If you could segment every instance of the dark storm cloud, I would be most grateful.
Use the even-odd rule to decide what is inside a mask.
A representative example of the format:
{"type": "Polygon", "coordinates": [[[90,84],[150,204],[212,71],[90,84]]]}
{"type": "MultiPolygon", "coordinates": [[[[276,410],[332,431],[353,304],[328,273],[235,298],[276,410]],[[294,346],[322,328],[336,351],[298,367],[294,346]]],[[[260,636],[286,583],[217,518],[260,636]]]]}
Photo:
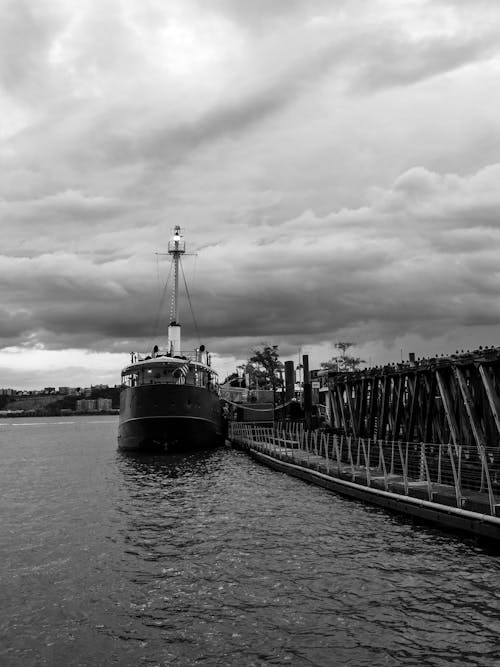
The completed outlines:
{"type": "Polygon", "coordinates": [[[2,341],[2,345],[12,344],[12,341],[17,341],[23,338],[23,334],[29,332],[32,327],[29,315],[26,311],[3,308],[0,311],[0,338],[2,341]]]}
{"type": "MultiPolygon", "coordinates": [[[[476,318],[481,323],[500,323],[500,310],[495,304],[500,282],[491,271],[496,261],[496,246],[477,244],[459,251],[451,262],[448,248],[442,248],[434,241],[443,231],[436,227],[436,220],[444,221],[444,226],[463,234],[469,197],[481,201],[480,183],[484,206],[498,206],[498,195],[484,187],[497,181],[495,167],[465,180],[456,176],[441,176],[418,169],[401,176],[390,190],[379,192],[373,204],[356,211],[343,210],[320,219],[311,213],[302,218],[288,221],[278,228],[265,226],[252,231],[252,243],[239,244],[239,235],[203,249],[192,299],[202,337],[214,342],[214,351],[219,351],[217,340],[255,338],[285,341],[298,338],[319,341],[331,339],[342,329],[358,327],[368,339],[383,321],[385,330],[394,336],[409,331],[438,331],[451,320],[466,326],[476,318]],[[448,215],[450,202],[454,202],[454,218],[448,215]],[[462,193],[464,209],[456,207],[462,193]]],[[[127,349],[142,339],[145,345],[166,330],[167,320],[157,318],[158,292],[143,265],[130,260],[98,263],[89,258],[60,256],[56,264],[49,256],[29,260],[5,260],[2,270],[13,315],[5,335],[19,334],[26,335],[27,324],[46,346],[71,337],[94,349],[127,349]],[[15,316],[16,304],[21,298],[29,315],[15,316]]],[[[186,306],[182,314],[186,337],[192,338],[196,333],[186,306]]],[[[477,229],[473,222],[468,232],[477,229]]]]}
{"type": "MultiPolygon", "coordinates": [[[[160,342],[169,314],[158,320],[157,309],[167,268],[156,264],[154,252],[163,252],[173,224],[184,226],[190,250],[200,249],[198,260],[185,261],[201,336],[220,354],[237,356],[259,341],[276,341],[286,351],[306,340],[317,345],[345,334],[359,341],[389,341],[416,333],[424,338],[450,332],[462,337],[478,323],[492,331],[500,321],[496,299],[500,287],[496,266],[500,237],[498,188],[500,152],[497,145],[498,7],[495,3],[408,2],[238,1],[86,1],[73,7],[60,0],[5,3],[1,23],[0,102],[2,106],[0,204],[2,231],[0,330],[3,345],[60,350],[73,347],[121,353],[160,342]]],[[[196,333],[188,310],[182,310],[184,333],[194,343],[196,333]]]]}

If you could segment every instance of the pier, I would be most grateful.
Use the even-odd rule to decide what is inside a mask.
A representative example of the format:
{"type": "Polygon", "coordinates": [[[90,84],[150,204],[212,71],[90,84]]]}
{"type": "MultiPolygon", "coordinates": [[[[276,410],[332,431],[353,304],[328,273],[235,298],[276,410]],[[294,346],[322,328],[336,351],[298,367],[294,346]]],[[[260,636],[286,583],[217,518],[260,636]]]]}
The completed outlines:
{"type": "Polygon", "coordinates": [[[500,348],[493,347],[466,352],[457,351],[455,355],[418,359],[411,355],[409,361],[352,372],[319,371],[319,379],[331,425],[354,437],[398,441],[434,443],[450,443],[455,447],[464,445],[475,447],[480,457],[485,446],[492,446],[500,455],[500,348]]]}
{"type": "Polygon", "coordinates": [[[253,458],[266,465],[333,491],[395,511],[434,523],[446,528],[464,531],[496,540],[500,539],[500,482],[497,466],[499,447],[485,447],[479,456],[475,447],[465,445],[388,441],[333,434],[317,430],[311,431],[305,430],[302,423],[278,424],[270,426],[233,422],[229,426],[229,438],[233,445],[247,451],[253,458]]]}

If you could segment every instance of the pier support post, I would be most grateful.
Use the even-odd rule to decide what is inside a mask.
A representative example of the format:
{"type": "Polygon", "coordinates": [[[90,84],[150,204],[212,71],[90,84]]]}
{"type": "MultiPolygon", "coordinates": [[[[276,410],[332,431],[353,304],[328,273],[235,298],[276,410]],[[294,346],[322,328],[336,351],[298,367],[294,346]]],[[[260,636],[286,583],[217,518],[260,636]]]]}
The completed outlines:
{"type": "Polygon", "coordinates": [[[304,412],[305,430],[311,430],[312,414],[312,387],[310,379],[309,364],[308,355],[303,355],[302,359],[303,371],[303,390],[304,412]]]}
{"type": "Polygon", "coordinates": [[[283,421],[285,422],[287,414],[290,418],[291,416],[290,406],[289,404],[295,396],[295,378],[294,361],[285,361],[285,401],[286,407],[282,409],[283,421]]]}

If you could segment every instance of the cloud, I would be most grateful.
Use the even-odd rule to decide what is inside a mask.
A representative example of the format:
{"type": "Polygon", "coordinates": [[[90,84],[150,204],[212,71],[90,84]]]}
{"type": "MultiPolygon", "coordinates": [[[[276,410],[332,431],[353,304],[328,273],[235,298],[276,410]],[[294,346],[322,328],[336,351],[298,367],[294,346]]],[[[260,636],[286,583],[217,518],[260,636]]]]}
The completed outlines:
{"type": "MultiPolygon", "coordinates": [[[[236,359],[259,340],[276,341],[287,351],[306,341],[326,355],[330,342],[345,334],[365,345],[366,356],[375,356],[405,340],[439,340],[457,346],[474,332],[493,336],[499,317],[496,303],[500,158],[496,84],[498,77],[498,5],[436,2],[263,2],[127,0],[105,3],[89,0],[71,6],[60,0],[45,0],[35,6],[22,2],[4,4],[0,100],[4,121],[0,136],[0,216],[2,227],[0,340],[4,346],[86,349],[117,354],[159,342],[169,315],[156,316],[168,263],[154,252],[164,252],[172,226],[180,223],[197,258],[186,258],[185,267],[203,340],[224,359],[236,359]]],[[[183,324],[188,343],[198,342],[189,309],[183,308],[183,324]]]]}
{"type": "MultiPolygon", "coordinates": [[[[467,326],[470,322],[500,323],[500,311],[496,303],[500,278],[492,272],[500,239],[500,226],[492,213],[500,204],[496,187],[499,165],[494,165],[468,177],[435,174],[421,167],[402,174],[389,189],[377,191],[371,206],[353,210],[345,209],[320,217],[311,211],[277,226],[264,224],[251,230],[237,230],[233,237],[205,247],[200,256],[192,296],[199,327],[217,352],[223,352],[218,339],[277,339],[332,340],[342,328],[359,328],[359,340],[368,340],[383,324],[385,338],[420,329],[436,334],[450,322],[467,326]],[[470,218],[470,200],[483,215],[470,218]]],[[[34,258],[2,258],[1,267],[6,293],[6,317],[2,318],[3,335],[11,344],[13,335],[26,336],[28,328],[44,346],[73,335],[85,346],[103,349],[151,340],[156,318],[159,287],[142,256],[98,262],[95,258],[48,254],[34,258]]],[[[187,336],[196,334],[185,303],[183,314],[187,336]]],[[[166,330],[166,312],[156,326],[166,330]]]]}
{"type": "Polygon", "coordinates": [[[49,3],[43,0],[35,6],[25,0],[5,0],[0,8],[0,39],[2,55],[0,62],[0,82],[3,87],[17,95],[23,95],[30,89],[39,89],[42,82],[46,83],[49,72],[46,66],[46,61],[52,38],[60,26],[60,19],[49,3]]]}
{"type": "Polygon", "coordinates": [[[376,43],[364,54],[365,60],[354,79],[354,90],[373,91],[391,86],[405,86],[468,66],[493,57],[498,53],[498,31],[492,31],[486,35],[482,34],[461,38],[455,35],[444,38],[440,36],[421,40],[413,40],[387,34],[379,37],[380,41],[376,43]]]}

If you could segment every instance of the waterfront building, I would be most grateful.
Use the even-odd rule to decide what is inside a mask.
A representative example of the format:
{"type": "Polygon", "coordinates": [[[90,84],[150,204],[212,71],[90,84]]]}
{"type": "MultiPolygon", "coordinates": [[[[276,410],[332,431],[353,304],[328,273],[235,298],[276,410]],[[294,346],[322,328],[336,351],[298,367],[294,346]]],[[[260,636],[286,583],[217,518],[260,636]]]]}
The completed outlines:
{"type": "Polygon", "coordinates": [[[110,411],[112,408],[112,399],[108,398],[98,398],[97,401],[97,409],[99,412],[110,411]]]}
{"type": "Polygon", "coordinates": [[[76,401],[76,411],[81,413],[98,412],[106,412],[112,410],[112,399],[108,398],[99,398],[95,399],[80,399],[76,401]]]}
{"type": "Polygon", "coordinates": [[[81,399],[76,401],[76,408],[77,412],[81,412],[85,413],[92,412],[97,410],[97,399],[81,399]]]}

